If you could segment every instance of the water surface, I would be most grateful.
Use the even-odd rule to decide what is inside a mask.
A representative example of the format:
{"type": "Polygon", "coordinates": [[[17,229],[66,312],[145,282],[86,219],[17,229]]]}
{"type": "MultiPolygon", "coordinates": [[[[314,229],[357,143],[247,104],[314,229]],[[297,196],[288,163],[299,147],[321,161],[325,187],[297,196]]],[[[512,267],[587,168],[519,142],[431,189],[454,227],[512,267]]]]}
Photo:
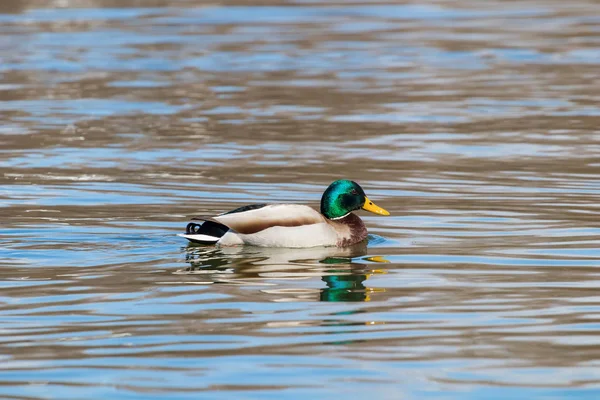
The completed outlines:
{"type": "Polygon", "coordinates": [[[386,399],[523,399],[598,398],[600,394],[600,164],[599,103],[600,39],[598,4],[592,1],[410,1],[265,1],[252,5],[245,2],[70,0],[5,0],[0,3],[0,187],[0,397],[18,399],[339,398],[346,395],[386,399]],[[349,249],[220,249],[192,246],[179,236],[190,216],[218,213],[253,202],[293,202],[317,206],[324,187],[339,177],[359,181],[371,199],[393,214],[387,218],[361,213],[370,231],[369,243],[349,249]]]}

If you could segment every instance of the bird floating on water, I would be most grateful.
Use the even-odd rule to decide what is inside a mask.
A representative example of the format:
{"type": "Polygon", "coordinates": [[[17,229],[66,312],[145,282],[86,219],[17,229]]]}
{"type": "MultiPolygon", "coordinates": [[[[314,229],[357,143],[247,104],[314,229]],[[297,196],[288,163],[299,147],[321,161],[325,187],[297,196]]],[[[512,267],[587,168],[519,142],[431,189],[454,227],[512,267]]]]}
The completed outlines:
{"type": "Polygon", "coordinates": [[[201,224],[190,222],[186,228],[186,233],[179,235],[195,243],[225,246],[248,245],[263,247],[280,247],[297,248],[327,246],[347,247],[361,242],[367,238],[367,230],[362,220],[351,212],[361,209],[385,216],[390,215],[388,211],[376,205],[366,196],[364,191],[356,182],[348,180],[337,180],[326,189],[321,199],[320,213],[308,206],[295,204],[257,204],[249,205],[209,218],[195,217],[191,219],[205,221],[201,224]]]}

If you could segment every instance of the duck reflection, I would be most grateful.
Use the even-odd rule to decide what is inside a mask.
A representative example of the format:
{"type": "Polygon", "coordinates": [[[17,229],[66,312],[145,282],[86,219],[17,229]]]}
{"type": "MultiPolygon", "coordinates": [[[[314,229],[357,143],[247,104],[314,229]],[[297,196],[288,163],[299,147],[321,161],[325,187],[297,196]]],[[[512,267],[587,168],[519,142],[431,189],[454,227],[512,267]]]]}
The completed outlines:
{"type": "Polygon", "coordinates": [[[386,290],[369,288],[365,283],[372,275],[386,273],[384,269],[372,268],[378,264],[389,262],[378,256],[367,256],[367,247],[364,243],[352,247],[342,248],[328,248],[278,249],[247,247],[226,247],[220,248],[199,246],[191,244],[185,248],[186,261],[190,266],[175,273],[180,274],[201,274],[203,278],[215,283],[241,285],[257,285],[268,286],[260,292],[276,296],[276,301],[298,301],[315,300],[331,302],[355,302],[370,301],[375,294],[386,290]],[[312,288],[315,278],[320,278],[326,287],[320,289],[312,288]]]}

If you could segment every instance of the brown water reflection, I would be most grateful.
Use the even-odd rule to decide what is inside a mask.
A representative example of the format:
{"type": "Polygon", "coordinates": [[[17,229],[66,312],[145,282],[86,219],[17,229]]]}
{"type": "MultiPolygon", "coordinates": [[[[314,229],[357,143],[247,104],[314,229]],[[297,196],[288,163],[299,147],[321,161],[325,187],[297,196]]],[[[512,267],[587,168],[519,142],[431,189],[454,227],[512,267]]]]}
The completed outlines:
{"type": "Polygon", "coordinates": [[[384,398],[598,398],[598,369],[600,230],[599,205],[599,22],[597,2],[540,0],[471,2],[457,0],[352,2],[276,1],[248,2],[56,0],[52,1],[0,1],[0,160],[1,164],[0,217],[0,398],[337,398],[346,394],[384,398]],[[213,214],[254,202],[291,202],[317,205],[324,187],[337,178],[354,179],[393,216],[383,219],[362,215],[371,233],[368,248],[285,250],[192,248],[178,236],[190,215],[213,214]]]}

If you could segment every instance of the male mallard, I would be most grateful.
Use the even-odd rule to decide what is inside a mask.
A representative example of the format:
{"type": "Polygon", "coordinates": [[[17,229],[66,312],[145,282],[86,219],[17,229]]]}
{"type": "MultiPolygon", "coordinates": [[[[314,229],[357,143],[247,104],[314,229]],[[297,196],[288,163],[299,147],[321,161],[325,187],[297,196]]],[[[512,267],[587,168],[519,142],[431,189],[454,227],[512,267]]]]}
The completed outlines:
{"type": "Polygon", "coordinates": [[[355,182],[348,180],[337,180],[326,189],[321,199],[320,213],[308,206],[292,204],[259,204],[244,206],[211,218],[192,218],[205,221],[200,225],[192,222],[187,225],[186,234],[179,235],[195,243],[208,244],[216,244],[224,246],[249,245],[264,247],[285,247],[294,248],[324,246],[346,247],[363,241],[367,236],[367,230],[361,219],[351,212],[360,208],[374,213],[387,216],[389,212],[375,204],[367,198],[362,188],[355,182]]]}

